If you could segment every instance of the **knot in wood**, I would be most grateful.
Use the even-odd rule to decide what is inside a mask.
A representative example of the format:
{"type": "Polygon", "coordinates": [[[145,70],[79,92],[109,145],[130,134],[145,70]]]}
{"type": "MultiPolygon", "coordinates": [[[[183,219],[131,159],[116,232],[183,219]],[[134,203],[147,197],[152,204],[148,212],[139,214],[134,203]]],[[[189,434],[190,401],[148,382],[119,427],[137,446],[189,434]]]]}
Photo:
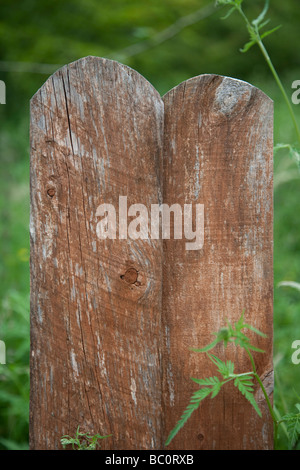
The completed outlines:
{"type": "Polygon", "coordinates": [[[52,198],[55,194],[55,189],[53,188],[49,188],[47,191],[48,196],[52,198]]]}
{"type": "Polygon", "coordinates": [[[134,268],[129,268],[125,273],[125,274],[121,276],[121,279],[125,280],[128,284],[132,284],[136,283],[138,276],[138,271],[134,268]]]}

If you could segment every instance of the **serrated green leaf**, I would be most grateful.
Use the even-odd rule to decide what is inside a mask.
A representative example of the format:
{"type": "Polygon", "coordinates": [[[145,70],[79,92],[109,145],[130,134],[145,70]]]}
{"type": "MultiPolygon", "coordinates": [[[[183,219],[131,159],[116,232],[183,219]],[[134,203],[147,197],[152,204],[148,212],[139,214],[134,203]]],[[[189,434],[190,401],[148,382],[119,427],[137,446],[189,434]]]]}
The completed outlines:
{"type": "Polygon", "coordinates": [[[248,349],[256,352],[265,353],[265,350],[262,349],[250,344],[248,344],[247,347],[248,349]]]}
{"type": "Polygon", "coordinates": [[[211,399],[215,398],[219,392],[222,386],[222,382],[219,381],[219,382],[214,385],[212,389],[211,399]]]}
{"type": "Polygon", "coordinates": [[[215,377],[210,377],[202,379],[191,378],[194,382],[200,385],[207,385],[214,386],[215,384],[220,382],[218,378],[214,376],[215,377]]]}
{"type": "Polygon", "coordinates": [[[214,341],[206,346],[202,347],[204,348],[200,348],[194,349],[196,348],[191,348],[192,351],[197,352],[206,352],[214,348],[218,342],[218,341],[216,338],[214,341]]]}
{"type": "Polygon", "coordinates": [[[253,383],[251,381],[243,380],[243,382],[242,382],[245,387],[247,387],[248,391],[252,392],[253,390],[253,383]]]}
{"type": "Polygon", "coordinates": [[[251,404],[256,411],[259,416],[262,417],[262,415],[260,410],[255,400],[253,393],[253,387],[252,376],[247,376],[247,375],[243,377],[236,377],[234,381],[234,384],[245,397],[251,404]]]}
{"type": "Polygon", "coordinates": [[[280,29],[282,25],[280,25],[276,27],[263,33],[261,36],[261,40],[262,39],[268,36],[279,29],[279,27],[280,29]]]}
{"type": "Polygon", "coordinates": [[[61,440],[60,440],[62,445],[69,445],[69,444],[74,441],[72,441],[69,439],[65,438],[61,438],[61,440]]]}
{"type": "Polygon", "coordinates": [[[217,366],[218,370],[223,376],[224,372],[226,376],[227,370],[227,368],[225,363],[220,359],[216,356],[210,353],[207,353],[208,356],[213,363],[217,366]]]}
{"type": "Polygon", "coordinates": [[[295,413],[290,413],[282,417],[282,419],[286,424],[286,426],[289,437],[290,442],[292,447],[295,446],[295,445],[300,437],[300,413],[294,414],[295,413]]]}
{"type": "Polygon", "coordinates": [[[209,388],[202,388],[193,394],[189,404],[183,413],[180,419],[177,423],[176,425],[170,433],[165,443],[166,446],[170,444],[170,443],[179,431],[184,425],[191,415],[199,406],[201,401],[205,398],[211,393],[211,389],[209,388]]]}
{"type": "Polygon", "coordinates": [[[208,356],[212,362],[216,365],[219,372],[225,379],[232,375],[234,370],[234,365],[231,361],[227,361],[226,363],[220,359],[216,356],[210,353],[207,353],[208,356]]]}
{"type": "Polygon", "coordinates": [[[180,419],[177,423],[176,425],[170,433],[165,443],[165,447],[166,445],[167,447],[174,438],[179,431],[184,425],[194,411],[198,408],[199,404],[197,403],[192,403],[194,404],[189,404],[180,419]]]}
{"type": "Polygon", "coordinates": [[[256,328],[250,325],[245,323],[244,326],[244,328],[246,328],[254,332],[260,336],[266,338],[267,336],[267,335],[256,328]]]}
{"type": "Polygon", "coordinates": [[[191,399],[190,398],[190,403],[194,403],[200,401],[201,401],[207,396],[211,393],[211,389],[207,387],[203,387],[205,388],[202,388],[193,393],[191,399]]]}
{"type": "Polygon", "coordinates": [[[233,362],[229,360],[229,361],[226,362],[228,372],[228,376],[233,375],[234,371],[234,368],[235,366],[233,362]]]}
{"type": "MultiPolygon", "coordinates": [[[[238,329],[246,327],[248,328],[251,326],[247,324],[242,323],[244,324],[239,326],[233,333],[234,341],[234,343],[245,349],[252,350],[254,351],[263,353],[265,351],[255,346],[250,343],[250,339],[243,333],[238,329]]],[[[251,327],[251,329],[253,328],[255,327],[251,327]]]]}
{"type": "Polygon", "coordinates": [[[234,343],[237,345],[239,345],[244,348],[248,346],[250,344],[250,340],[247,336],[240,332],[236,332],[235,334],[234,343]]]}
{"type": "Polygon", "coordinates": [[[78,426],[76,431],[75,438],[68,435],[64,435],[60,440],[62,445],[64,448],[69,445],[72,445],[72,450],[95,450],[98,444],[98,440],[107,438],[113,435],[109,435],[103,436],[99,434],[91,435],[87,434],[89,433],[80,432],[80,426],[78,426]]]}
{"type": "Polygon", "coordinates": [[[240,317],[236,323],[235,321],[235,327],[236,331],[240,331],[243,328],[244,322],[245,309],[244,308],[240,317]]]}
{"type": "Polygon", "coordinates": [[[258,35],[254,28],[249,25],[247,27],[248,33],[249,31],[250,41],[254,41],[257,42],[258,40],[258,35]]]}

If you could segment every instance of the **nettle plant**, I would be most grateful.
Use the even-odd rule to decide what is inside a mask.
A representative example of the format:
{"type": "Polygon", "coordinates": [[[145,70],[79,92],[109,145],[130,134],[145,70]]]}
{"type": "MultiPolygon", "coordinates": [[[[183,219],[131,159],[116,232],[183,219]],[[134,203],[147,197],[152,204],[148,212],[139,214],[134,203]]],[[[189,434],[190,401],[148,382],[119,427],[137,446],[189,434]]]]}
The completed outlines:
{"type": "Polygon", "coordinates": [[[244,322],[244,310],[242,315],[234,325],[228,322],[226,326],[222,328],[216,333],[211,333],[216,337],[211,343],[204,347],[199,349],[192,349],[192,351],[206,354],[208,359],[216,366],[217,371],[221,377],[213,376],[200,379],[194,378],[190,378],[201,387],[191,395],[190,402],[176,425],[170,433],[165,444],[167,447],[189,418],[193,412],[197,410],[201,402],[206,398],[210,396],[211,399],[215,398],[226,383],[231,382],[251,404],[259,416],[262,418],[262,414],[256,401],[254,395],[254,389],[255,381],[258,383],[264,395],[271,416],[274,424],[274,428],[275,442],[277,438],[278,425],[281,425],[289,440],[291,447],[295,447],[300,437],[300,403],[296,404],[297,412],[287,414],[282,417],[277,416],[273,408],[266,390],[257,372],[253,356],[251,351],[264,353],[263,350],[251,344],[250,340],[242,330],[249,330],[265,338],[266,335],[250,325],[244,322]],[[244,350],[249,358],[251,366],[251,370],[241,373],[235,373],[235,365],[231,360],[223,361],[218,357],[210,352],[218,343],[223,343],[225,348],[229,343],[233,343],[244,350]]]}
{"type": "Polygon", "coordinates": [[[103,436],[99,434],[91,435],[87,434],[89,433],[80,432],[80,426],[78,426],[74,438],[68,435],[64,435],[60,440],[63,447],[65,450],[69,446],[71,446],[72,450],[97,450],[97,448],[101,448],[99,441],[107,438],[113,435],[109,435],[103,436]]]}

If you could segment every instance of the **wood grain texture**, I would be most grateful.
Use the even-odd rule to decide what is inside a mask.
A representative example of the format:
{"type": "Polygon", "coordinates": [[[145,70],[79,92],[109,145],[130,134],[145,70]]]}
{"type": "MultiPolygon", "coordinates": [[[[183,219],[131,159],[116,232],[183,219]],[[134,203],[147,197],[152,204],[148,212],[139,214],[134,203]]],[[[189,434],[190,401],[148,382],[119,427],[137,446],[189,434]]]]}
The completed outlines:
{"type": "MultiPolygon", "coordinates": [[[[30,448],[35,449],[59,449],[62,434],[75,434],[77,426],[90,433],[114,434],[102,443],[104,449],[162,449],[168,434],[180,417],[196,387],[190,378],[216,375],[206,357],[189,351],[193,347],[200,347],[211,341],[210,333],[219,329],[227,320],[236,321],[244,308],[246,321],[268,334],[267,340],[252,337],[267,354],[255,354],[259,373],[271,396],[273,383],[272,368],[273,283],[272,272],[272,149],[273,113],[272,102],[259,90],[244,82],[214,75],[203,75],[184,82],[169,92],[162,100],[154,88],[134,70],[113,61],[90,56],[64,67],[47,80],[31,101],[31,359],[30,448]],[[98,221],[97,208],[101,203],[111,203],[118,212],[119,196],[127,196],[127,205],[142,203],[149,209],[151,204],[204,204],[204,247],[199,250],[186,251],[186,240],[98,239],[96,229],[98,221]]],[[[261,420],[245,399],[229,384],[214,400],[206,399],[171,444],[169,449],[272,449],[272,427],[263,398],[256,389],[256,396],[265,418],[261,420]]],[[[220,345],[215,352],[236,362],[238,372],[249,371],[249,363],[244,354],[229,346],[225,352],[220,345]]]]}
{"type": "MultiPolygon", "coordinates": [[[[271,395],[273,382],[272,369],[272,329],[273,281],[272,258],[272,177],[273,109],[271,100],[255,87],[241,81],[214,75],[203,75],[182,83],[164,96],[165,112],[164,146],[164,186],[163,199],[166,204],[204,203],[205,223],[205,237],[203,249],[196,251],[186,251],[185,240],[172,240],[164,242],[164,279],[163,298],[164,350],[163,358],[164,372],[163,410],[165,438],[177,422],[197,387],[189,377],[202,378],[218,374],[204,354],[191,352],[189,348],[200,348],[212,341],[211,332],[217,331],[228,321],[236,321],[245,308],[245,321],[269,335],[266,340],[250,334],[256,344],[266,350],[265,354],[254,353],[258,372],[271,395]]],[[[206,399],[171,443],[169,449],[271,449],[273,444],[272,423],[263,398],[257,389],[255,393],[264,417],[259,418],[245,398],[229,383],[214,400],[206,399]]],[[[236,363],[236,373],[251,370],[247,356],[231,345],[225,350],[219,345],[213,352],[222,358],[231,359],[236,363]]]]}
{"type": "Polygon", "coordinates": [[[137,72],[113,61],[92,57],[87,57],[62,68],[47,80],[31,101],[31,363],[30,449],[60,449],[60,437],[65,434],[74,435],[78,425],[87,432],[114,435],[102,443],[102,449],[154,449],[162,446],[161,405],[161,354],[162,242],[158,240],[99,240],[96,235],[96,208],[103,203],[111,203],[118,210],[119,195],[128,196],[128,204],[143,203],[146,207],[161,202],[160,171],[163,130],[163,103],[155,89],[137,72]]]}

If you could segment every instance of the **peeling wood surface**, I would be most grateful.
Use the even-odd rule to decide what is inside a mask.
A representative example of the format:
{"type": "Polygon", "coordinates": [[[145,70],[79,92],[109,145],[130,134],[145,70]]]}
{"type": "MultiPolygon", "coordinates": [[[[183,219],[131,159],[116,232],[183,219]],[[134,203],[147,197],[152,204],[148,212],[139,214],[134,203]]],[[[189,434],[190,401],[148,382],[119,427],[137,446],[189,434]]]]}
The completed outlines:
{"type": "MultiPolygon", "coordinates": [[[[218,374],[204,354],[192,352],[188,348],[201,348],[212,341],[211,332],[216,332],[228,321],[236,322],[245,308],[245,322],[268,334],[267,340],[251,335],[256,344],[266,350],[266,354],[254,353],[259,375],[269,384],[268,391],[272,393],[273,380],[272,375],[273,282],[272,243],[273,208],[272,197],[273,111],[272,101],[258,89],[242,81],[211,75],[203,75],[182,83],[164,96],[165,111],[164,148],[164,189],[163,198],[165,203],[204,203],[205,237],[203,250],[186,252],[184,240],[172,240],[164,243],[164,260],[163,317],[165,338],[164,363],[164,420],[168,432],[172,429],[187,405],[192,392],[198,389],[189,377],[202,378],[218,374]]],[[[272,425],[263,398],[256,392],[263,415],[261,420],[250,405],[230,383],[215,399],[206,399],[171,443],[169,449],[269,449],[273,446],[272,425]]],[[[249,358],[231,345],[225,350],[219,345],[213,352],[236,362],[236,373],[250,371],[249,358]]]]}
{"type": "Polygon", "coordinates": [[[161,447],[161,368],[159,339],[161,330],[162,244],[161,240],[99,240],[96,235],[96,208],[103,203],[110,203],[118,208],[119,195],[128,196],[128,206],[134,203],[152,204],[160,202],[159,165],[161,161],[163,114],[163,103],[158,93],[141,75],[129,68],[112,61],[89,57],[64,67],[52,76],[33,97],[31,104],[31,371],[30,446],[35,449],[60,449],[60,437],[65,434],[74,435],[78,425],[89,433],[113,434],[112,438],[103,441],[102,448],[123,449],[152,449],[161,447]]]}
{"type": "MultiPolygon", "coordinates": [[[[31,103],[31,362],[30,445],[32,449],[60,449],[60,437],[65,434],[74,435],[78,425],[87,432],[114,435],[101,443],[103,449],[163,449],[167,436],[183,412],[196,385],[189,378],[216,375],[204,356],[189,351],[193,347],[200,347],[211,341],[210,333],[219,329],[227,319],[236,321],[244,308],[246,321],[269,335],[267,340],[259,339],[258,344],[267,351],[265,355],[255,354],[258,372],[272,394],[272,303],[273,299],[272,258],[272,102],[260,91],[245,82],[213,75],[204,75],[185,81],[162,98],[141,75],[128,67],[109,60],[87,57],[62,68],[51,77],[34,96],[31,103]],[[203,249],[196,251],[186,251],[185,240],[119,240],[99,240],[96,233],[98,205],[110,202],[118,210],[120,196],[128,196],[127,205],[142,203],[149,209],[151,204],[204,204],[205,236],[203,249]]],[[[257,398],[264,415],[263,422],[244,398],[233,391],[230,385],[213,400],[206,399],[171,444],[169,449],[267,449],[272,447],[272,424],[267,415],[263,399],[257,390],[257,398]]],[[[228,346],[225,357],[237,363],[237,371],[248,371],[249,363],[246,357],[228,346]]],[[[223,348],[215,350],[224,358],[223,348]]]]}

